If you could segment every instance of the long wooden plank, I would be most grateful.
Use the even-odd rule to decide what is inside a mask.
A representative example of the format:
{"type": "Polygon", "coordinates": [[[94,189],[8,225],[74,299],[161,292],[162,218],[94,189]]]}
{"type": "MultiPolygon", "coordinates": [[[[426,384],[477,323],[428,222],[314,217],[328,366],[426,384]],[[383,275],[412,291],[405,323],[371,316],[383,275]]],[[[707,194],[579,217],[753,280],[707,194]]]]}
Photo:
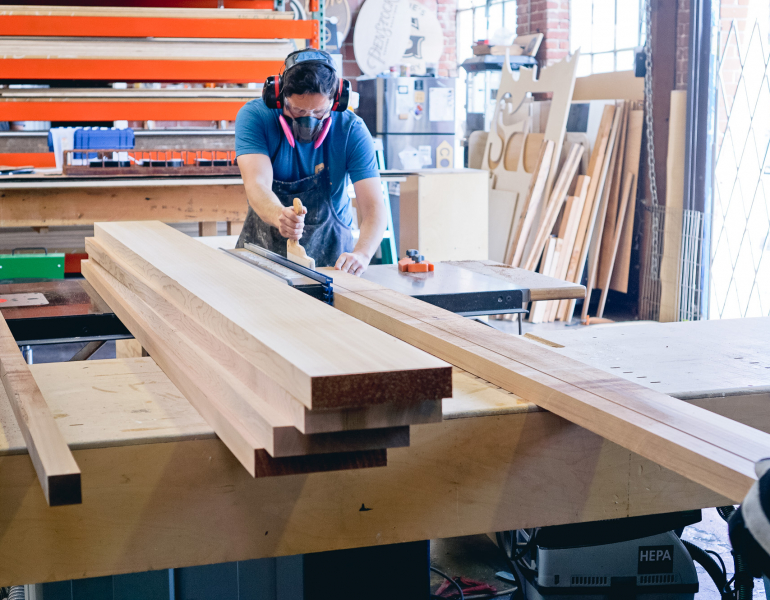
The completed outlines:
{"type": "Polygon", "coordinates": [[[303,435],[252,391],[232,377],[176,331],[139,298],[95,263],[83,261],[83,272],[101,296],[108,302],[124,324],[149,352],[173,382],[213,428],[249,472],[257,477],[258,465],[265,461],[262,451],[274,458],[381,449],[408,445],[409,436],[408,427],[309,435],[303,435]]]}
{"type": "Polygon", "coordinates": [[[574,144],[571,149],[553,188],[543,219],[531,250],[523,265],[525,269],[533,271],[543,251],[546,241],[554,226],[566,198],[569,187],[579,166],[584,149],[582,145],[574,144]]]}
{"type": "Polygon", "coordinates": [[[48,506],[57,506],[82,503],[81,473],[28,366],[24,360],[4,317],[0,316],[0,379],[2,383],[2,396],[7,397],[23,437],[48,506]]]}
{"type": "Polygon", "coordinates": [[[665,205],[664,238],[660,268],[660,297],[659,322],[670,322],[679,320],[681,264],[685,175],[684,170],[684,161],[686,141],[686,107],[687,91],[675,90],[671,92],[671,108],[669,122],[669,130],[665,205]]]}
{"type": "Polygon", "coordinates": [[[597,280],[603,231],[609,206],[616,166],[620,149],[620,143],[625,121],[625,103],[616,108],[616,118],[613,122],[613,128],[610,139],[611,152],[608,153],[600,184],[601,190],[601,196],[598,210],[590,226],[591,231],[590,242],[588,247],[587,278],[586,286],[587,290],[586,300],[583,304],[581,318],[583,322],[587,319],[591,296],[597,280]]]}
{"type": "Polygon", "coordinates": [[[616,257],[627,209],[630,201],[635,181],[635,176],[631,173],[627,173],[622,194],[622,198],[619,211],[613,238],[613,243],[609,250],[607,271],[602,286],[602,291],[597,312],[597,317],[602,318],[607,298],[616,257]]]}
{"type": "Polygon", "coordinates": [[[753,462],[770,451],[770,436],[650,390],[644,389],[577,362],[563,362],[548,349],[441,311],[433,307],[426,309],[419,301],[384,290],[344,291],[349,279],[335,274],[335,306],[500,386],[685,476],[731,498],[740,499],[754,481],[753,462]]]}
{"type": "MultiPolygon", "coordinates": [[[[615,110],[605,152],[602,158],[602,166],[594,196],[582,246],[577,263],[577,269],[575,273],[575,281],[580,281],[587,266],[587,259],[594,240],[594,230],[597,218],[604,204],[604,188],[610,167],[621,116],[621,111],[615,110]]],[[[566,310],[565,321],[570,321],[574,312],[575,301],[570,301],[566,310]]],[[[590,298],[593,283],[589,280],[586,286],[587,290],[585,306],[587,306],[590,298]]]]}
{"type": "Polygon", "coordinates": [[[387,404],[351,409],[310,410],[259,369],[197,322],[190,318],[163,297],[160,291],[142,279],[137,271],[124,261],[109,253],[109,248],[92,238],[86,238],[86,249],[89,257],[119,282],[153,308],[170,326],[179,331],[200,349],[250,389],[259,391],[260,396],[288,422],[301,432],[306,434],[335,432],[354,429],[370,429],[403,426],[409,424],[440,422],[442,418],[441,401],[432,400],[410,404],[387,404]]]}
{"type": "MultiPolygon", "coordinates": [[[[556,279],[566,280],[569,264],[578,234],[578,228],[581,220],[590,181],[590,177],[580,175],[577,179],[573,197],[569,207],[569,211],[565,208],[563,229],[559,235],[564,240],[563,249],[554,275],[556,279]]],[[[552,303],[549,313],[549,321],[553,321],[558,317],[558,313],[561,303],[557,301],[552,303]]]]}
{"type": "Polygon", "coordinates": [[[606,216],[604,222],[598,259],[598,273],[596,279],[597,287],[601,288],[603,283],[607,278],[607,274],[610,269],[610,255],[612,251],[617,224],[619,207],[622,200],[622,189],[625,157],[626,154],[630,113],[630,103],[625,103],[621,123],[621,128],[618,141],[616,145],[616,158],[614,158],[614,165],[606,216]]]}
{"type": "Polygon", "coordinates": [[[523,206],[519,214],[519,221],[513,227],[514,234],[505,257],[505,263],[512,266],[519,266],[524,252],[527,240],[544,193],[546,181],[547,181],[554,150],[553,140],[545,140],[541,145],[537,162],[523,206]]]}
{"type": "Polygon", "coordinates": [[[451,396],[451,367],[445,363],[348,317],[312,298],[161,223],[144,222],[140,223],[101,223],[94,226],[97,241],[109,243],[115,254],[164,291],[170,301],[242,355],[310,409],[358,407],[396,402],[405,403],[439,399],[451,396]]]}
{"type": "MultiPolygon", "coordinates": [[[[589,185],[576,239],[569,262],[566,280],[570,282],[579,283],[582,277],[578,278],[577,274],[582,250],[589,226],[603,165],[604,157],[606,153],[615,109],[611,104],[604,108],[597,136],[591,156],[587,173],[590,178],[589,185]]],[[[562,320],[566,320],[569,312],[571,317],[570,302],[561,301],[558,314],[562,320]]]]}
{"type": "Polygon", "coordinates": [[[611,289],[627,294],[629,276],[636,202],[640,168],[641,149],[643,134],[644,110],[631,110],[629,122],[629,130],[627,138],[627,150],[624,163],[624,172],[631,172],[635,178],[635,182],[632,188],[630,203],[623,226],[620,243],[611,281],[611,289]]]}

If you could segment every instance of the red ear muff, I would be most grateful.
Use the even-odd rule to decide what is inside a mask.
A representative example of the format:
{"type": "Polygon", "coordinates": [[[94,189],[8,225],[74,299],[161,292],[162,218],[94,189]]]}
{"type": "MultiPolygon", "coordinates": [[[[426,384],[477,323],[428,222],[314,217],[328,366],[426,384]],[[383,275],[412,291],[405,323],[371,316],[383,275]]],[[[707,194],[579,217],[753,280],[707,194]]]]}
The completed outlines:
{"type": "Polygon", "coordinates": [[[275,75],[267,78],[263,87],[262,96],[263,100],[268,108],[275,109],[282,108],[281,92],[282,80],[280,75],[275,75]]]}
{"type": "Polygon", "coordinates": [[[347,110],[349,104],[350,92],[350,81],[340,78],[339,83],[339,87],[332,110],[338,112],[343,112],[347,110]]]}
{"type": "Polygon", "coordinates": [[[274,80],[274,93],[276,101],[276,108],[282,108],[281,96],[280,81],[280,76],[276,76],[274,80]]]}

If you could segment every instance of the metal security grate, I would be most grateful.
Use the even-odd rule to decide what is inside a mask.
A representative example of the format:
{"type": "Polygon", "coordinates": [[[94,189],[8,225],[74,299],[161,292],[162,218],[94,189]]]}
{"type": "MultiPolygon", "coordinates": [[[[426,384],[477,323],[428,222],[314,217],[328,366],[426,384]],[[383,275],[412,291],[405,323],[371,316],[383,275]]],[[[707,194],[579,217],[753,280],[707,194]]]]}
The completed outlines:
{"type": "Polygon", "coordinates": [[[757,23],[744,36],[742,44],[735,21],[728,31],[719,59],[717,77],[717,112],[713,198],[709,306],[709,318],[732,318],[770,315],[770,162],[767,157],[770,144],[770,57],[763,41],[767,35],[757,23]]]}

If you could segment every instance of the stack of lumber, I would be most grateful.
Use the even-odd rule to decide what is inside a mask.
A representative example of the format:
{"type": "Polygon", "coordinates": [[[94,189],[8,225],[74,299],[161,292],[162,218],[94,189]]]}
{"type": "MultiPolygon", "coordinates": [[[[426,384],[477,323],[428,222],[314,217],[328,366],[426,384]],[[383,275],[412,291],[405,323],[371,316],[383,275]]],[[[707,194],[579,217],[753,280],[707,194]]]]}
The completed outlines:
{"type": "Polygon", "coordinates": [[[442,421],[441,399],[452,395],[450,365],[339,312],[333,308],[159,222],[96,223],[95,236],[85,242],[90,259],[81,266],[84,276],[253,477],[385,465],[387,448],[408,446],[410,425],[442,421]]]}
{"type": "Polygon", "coordinates": [[[499,387],[531,402],[737,502],[742,500],[756,478],[754,463],[770,453],[770,435],[724,417],[566,357],[539,343],[505,333],[345,273],[329,269],[328,274],[334,278],[334,297],[335,307],[499,387]]]}
{"type": "Polygon", "coordinates": [[[223,43],[219,40],[172,40],[122,39],[118,41],[112,40],[108,43],[98,39],[65,39],[39,38],[33,39],[11,38],[0,38],[0,59],[55,59],[128,60],[158,60],[255,61],[267,61],[282,60],[292,51],[293,45],[287,41],[252,41],[223,43]]]}
{"type": "MultiPolygon", "coordinates": [[[[519,221],[512,224],[513,235],[506,252],[505,263],[580,284],[585,276],[588,298],[592,289],[599,288],[602,292],[597,316],[601,318],[610,286],[622,292],[627,291],[634,214],[642,138],[643,110],[639,103],[621,100],[605,104],[595,140],[572,143],[565,142],[563,160],[550,195],[546,199],[541,182],[549,178],[550,163],[546,158],[554,151],[545,143],[541,148],[541,159],[537,163],[519,221]],[[581,157],[591,143],[590,159],[584,168],[581,157]]],[[[576,300],[532,303],[529,318],[531,322],[571,321],[576,300]]],[[[588,302],[584,302],[582,319],[587,319],[588,302]]]]}

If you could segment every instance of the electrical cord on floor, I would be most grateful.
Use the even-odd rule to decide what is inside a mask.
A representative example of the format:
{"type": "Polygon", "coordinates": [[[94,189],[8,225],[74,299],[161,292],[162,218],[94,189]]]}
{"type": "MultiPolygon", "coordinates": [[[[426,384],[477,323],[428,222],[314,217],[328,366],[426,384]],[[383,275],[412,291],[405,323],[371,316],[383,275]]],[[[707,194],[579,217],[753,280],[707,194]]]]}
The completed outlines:
{"type": "Polygon", "coordinates": [[[734,597],[728,585],[726,574],[724,568],[724,562],[722,570],[709,553],[698,546],[686,540],[681,541],[691,556],[692,560],[700,564],[712,579],[722,599],[723,600],[732,600],[734,597]]]}
{"type": "MultiPolygon", "coordinates": [[[[735,574],[729,583],[734,582],[734,598],[741,600],[751,600],[753,593],[754,583],[753,578],[749,570],[744,556],[739,552],[733,551],[734,565],[735,574]]],[[[721,518],[727,523],[730,517],[736,510],[735,506],[729,505],[728,506],[718,507],[716,509],[721,518]]]]}
{"type": "MultiPolygon", "coordinates": [[[[430,565],[430,570],[436,573],[448,581],[458,590],[459,594],[459,600],[465,600],[462,588],[457,582],[448,575],[434,567],[430,565]]],[[[441,597],[430,594],[432,598],[439,598],[441,597]]]]}
{"type": "Polygon", "coordinates": [[[497,532],[496,535],[497,544],[499,548],[509,564],[511,572],[516,588],[511,596],[511,600],[524,600],[524,591],[522,583],[514,563],[514,560],[518,561],[529,551],[534,543],[536,535],[534,532],[522,550],[512,557],[509,553],[507,544],[503,536],[503,532],[497,532]]]}
{"type": "MultiPolygon", "coordinates": [[[[516,591],[516,588],[510,588],[487,594],[481,594],[465,596],[461,587],[458,582],[457,582],[448,575],[434,567],[431,565],[430,570],[436,573],[451,583],[459,591],[460,595],[459,600],[485,600],[510,594],[516,591]]],[[[431,594],[431,598],[443,600],[443,597],[431,594]]]]}

